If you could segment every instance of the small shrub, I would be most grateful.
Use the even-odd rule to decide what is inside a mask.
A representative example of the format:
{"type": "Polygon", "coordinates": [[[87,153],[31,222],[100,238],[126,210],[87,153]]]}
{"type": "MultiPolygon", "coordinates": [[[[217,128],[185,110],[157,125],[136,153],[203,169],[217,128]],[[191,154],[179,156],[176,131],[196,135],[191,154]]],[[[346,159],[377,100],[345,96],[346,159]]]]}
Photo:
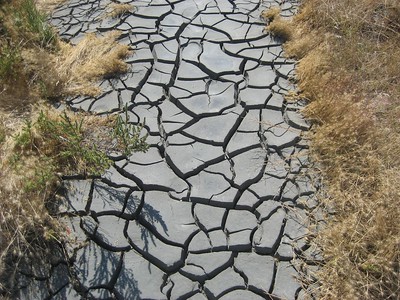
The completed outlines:
{"type": "Polygon", "coordinates": [[[15,139],[15,146],[20,149],[25,149],[29,147],[33,146],[33,139],[32,126],[32,122],[29,120],[25,120],[25,124],[20,133],[17,134],[14,139],[15,139]]]}
{"type": "Polygon", "coordinates": [[[125,108],[125,116],[123,119],[120,114],[116,120],[114,130],[114,135],[117,139],[122,147],[125,155],[130,155],[134,151],[146,152],[148,149],[148,144],[146,143],[147,135],[140,137],[144,125],[140,126],[136,126],[132,124],[128,123],[128,118],[127,111],[125,108]]]}
{"type": "Polygon", "coordinates": [[[86,173],[92,173],[97,174],[102,172],[110,166],[110,161],[105,154],[97,149],[94,143],[90,144],[84,142],[83,118],[73,118],[65,112],[58,118],[51,117],[50,114],[41,111],[37,123],[37,127],[40,141],[35,142],[40,144],[36,146],[47,155],[57,159],[58,164],[67,168],[72,169],[86,173]]]}

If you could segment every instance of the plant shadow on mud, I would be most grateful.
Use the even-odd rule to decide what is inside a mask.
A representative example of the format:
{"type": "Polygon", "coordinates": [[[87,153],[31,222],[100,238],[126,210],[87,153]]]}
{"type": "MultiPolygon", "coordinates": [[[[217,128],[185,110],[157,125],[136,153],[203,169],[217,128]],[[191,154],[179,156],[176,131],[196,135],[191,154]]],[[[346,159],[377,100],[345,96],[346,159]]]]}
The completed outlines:
{"type": "Polygon", "coordinates": [[[150,243],[156,244],[155,237],[145,225],[149,227],[158,222],[166,233],[169,229],[161,216],[160,212],[144,202],[144,193],[131,188],[114,188],[96,179],[91,183],[86,184],[86,192],[77,189],[70,195],[64,195],[69,203],[69,214],[76,215],[81,215],[81,226],[86,236],[86,244],[81,248],[76,250],[74,255],[75,261],[71,267],[71,272],[75,288],[80,294],[90,298],[106,298],[113,294],[124,299],[141,299],[141,289],[147,288],[136,279],[134,275],[146,271],[151,275],[156,266],[141,256],[149,250],[150,243]],[[137,223],[140,227],[140,234],[133,237],[139,245],[135,247],[135,242],[128,236],[127,229],[128,224],[137,223]],[[100,219],[104,217],[110,217],[122,222],[122,227],[113,227],[110,232],[109,226],[104,227],[100,219]],[[114,239],[119,239],[121,236],[123,240],[115,243],[114,239]],[[76,205],[76,201],[80,202],[79,209],[76,205]],[[84,201],[79,201],[79,197],[83,197],[84,201]],[[90,207],[86,206],[86,202],[90,203],[90,207]],[[123,232],[114,232],[119,229],[123,232]]]}

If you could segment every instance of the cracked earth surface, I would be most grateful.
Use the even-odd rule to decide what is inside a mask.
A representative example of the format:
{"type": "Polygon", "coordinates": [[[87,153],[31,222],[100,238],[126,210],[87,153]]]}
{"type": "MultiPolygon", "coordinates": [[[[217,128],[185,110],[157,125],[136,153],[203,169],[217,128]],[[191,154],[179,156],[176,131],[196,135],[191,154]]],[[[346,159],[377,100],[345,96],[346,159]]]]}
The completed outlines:
{"type": "Polygon", "coordinates": [[[111,2],[105,0],[70,1],[54,12],[51,22],[60,30],[61,37],[75,43],[86,33],[121,30],[120,42],[132,46],[134,53],[127,61],[131,66],[130,71],[120,78],[101,82],[104,93],[96,98],[77,97],[69,101],[70,108],[104,114],[122,111],[126,105],[130,124],[144,123],[151,149],[146,153],[135,153],[128,157],[113,155],[114,165],[99,179],[71,179],[65,181],[67,204],[59,209],[75,240],[67,249],[72,262],[70,269],[64,261],[54,263],[50,269],[39,274],[25,274],[36,279],[22,286],[20,298],[88,299],[303,299],[305,291],[295,278],[302,263],[312,264],[317,259],[306,240],[310,219],[309,210],[316,206],[314,186],[308,172],[307,141],[302,137],[309,126],[298,111],[304,105],[300,101],[288,103],[283,96],[295,88],[289,79],[294,75],[294,62],[283,57],[281,43],[264,31],[265,25],[259,14],[270,6],[281,5],[283,17],[294,15],[297,5],[295,1],[221,0],[168,0],[134,1],[135,11],[114,19],[101,17],[111,2]]]}

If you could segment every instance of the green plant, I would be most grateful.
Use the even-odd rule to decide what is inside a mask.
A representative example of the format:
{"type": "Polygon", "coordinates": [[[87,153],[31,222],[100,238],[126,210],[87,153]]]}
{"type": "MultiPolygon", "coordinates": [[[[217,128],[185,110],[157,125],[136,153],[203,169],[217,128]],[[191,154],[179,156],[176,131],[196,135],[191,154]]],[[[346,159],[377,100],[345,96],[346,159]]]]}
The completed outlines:
{"type": "Polygon", "coordinates": [[[6,139],[6,130],[4,125],[2,124],[0,124],[0,145],[4,143],[6,139]]]}
{"type": "Polygon", "coordinates": [[[11,47],[8,45],[6,45],[1,48],[0,53],[0,79],[8,79],[6,78],[11,77],[14,75],[14,71],[15,65],[19,62],[20,58],[20,55],[18,47],[11,47]]]}
{"type": "Polygon", "coordinates": [[[54,44],[55,38],[55,34],[53,30],[47,22],[47,16],[39,12],[34,1],[32,0],[23,0],[20,5],[19,9],[15,10],[14,14],[15,18],[15,23],[20,29],[29,31],[34,34],[37,41],[42,47],[54,44]]]}
{"type": "Polygon", "coordinates": [[[32,192],[45,190],[47,186],[53,183],[56,179],[55,171],[56,167],[52,159],[47,157],[43,157],[35,167],[33,176],[26,181],[24,187],[25,192],[29,193],[32,192]]]}
{"type": "Polygon", "coordinates": [[[106,154],[98,150],[95,144],[88,145],[85,141],[83,126],[84,119],[83,118],[72,120],[70,116],[65,112],[61,115],[60,120],[51,120],[42,110],[37,121],[42,134],[47,136],[53,143],[58,145],[59,151],[55,156],[59,158],[62,161],[70,161],[76,168],[81,169],[85,172],[90,173],[100,173],[110,166],[110,161],[106,155],[106,154]]]}
{"type": "Polygon", "coordinates": [[[116,119],[114,131],[114,136],[122,146],[124,150],[123,150],[125,155],[130,155],[133,151],[137,151],[146,152],[148,149],[148,144],[146,143],[147,135],[141,137],[141,132],[144,126],[144,124],[141,126],[136,126],[127,122],[129,119],[127,109],[125,106],[124,113],[124,119],[120,114],[116,119]]]}
{"type": "Polygon", "coordinates": [[[9,156],[8,160],[8,164],[14,169],[17,169],[19,167],[21,160],[21,154],[19,153],[13,153],[9,156]]]}
{"type": "Polygon", "coordinates": [[[15,145],[18,148],[25,149],[29,146],[33,146],[33,137],[32,128],[33,126],[32,121],[28,120],[24,122],[26,123],[22,129],[22,131],[15,136],[14,135],[15,145]]]}

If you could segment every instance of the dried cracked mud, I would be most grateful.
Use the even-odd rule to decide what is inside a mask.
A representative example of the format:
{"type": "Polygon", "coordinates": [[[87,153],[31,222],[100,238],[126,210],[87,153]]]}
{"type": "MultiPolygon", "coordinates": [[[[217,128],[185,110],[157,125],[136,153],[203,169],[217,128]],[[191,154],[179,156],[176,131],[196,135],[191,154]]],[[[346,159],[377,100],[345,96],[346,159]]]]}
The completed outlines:
{"type": "Polygon", "coordinates": [[[20,299],[303,299],[306,291],[296,279],[303,264],[314,265],[318,257],[307,242],[308,226],[311,221],[311,211],[317,204],[314,196],[316,189],[312,179],[304,134],[310,127],[298,111],[305,105],[301,101],[287,102],[284,96],[295,87],[290,79],[294,74],[294,62],[283,57],[281,42],[264,31],[265,24],[259,14],[268,7],[280,5],[283,16],[293,16],[297,7],[296,1],[220,0],[184,0],[122,1],[134,5],[136,9],[117,18],[103,18],[111,1],[96,0],[68,2],[54,12],[51,21],[60,31],[61,37],[75,43],[87,32],[102,34],[111,30],[121,30],[120,42],[131,46],[135,53],[127,60],[131,71],[117,79],[100,82],[104,93],[96,98],[75,97],[67,104],[72,108],[103,114],[122,111],[126,105],[130,124],[144,124],[150,146],[148,153],[135,153],[128,157],[113,153],[114,165],[99,179],[65,179],[66,203],[59,211],[74,241],[65,248],[70,260],[53,262],[48,271],[25,271],[26,283],[21,285],[20,299]]]}

